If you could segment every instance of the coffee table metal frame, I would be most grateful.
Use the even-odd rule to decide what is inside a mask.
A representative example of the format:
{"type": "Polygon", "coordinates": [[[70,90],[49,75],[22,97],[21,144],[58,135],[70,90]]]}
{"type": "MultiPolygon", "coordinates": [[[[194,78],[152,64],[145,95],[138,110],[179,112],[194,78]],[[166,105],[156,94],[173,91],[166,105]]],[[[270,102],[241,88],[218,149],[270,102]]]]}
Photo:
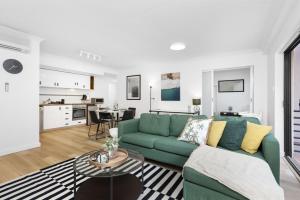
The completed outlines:
{"type": "Polygon", "coordinates": [[[75,159],[73,163],[74,179],[74,183],[73,188],[74,196],[75,198],[77,185],[76,182],[76,175],[78,174],[82,175],[86,177],[97,178],[110,178],[110,200],[113,200],[113,178],[119,176],[125,175],[138,169],[141,168],[140,171],[142,175],[140,180],[142,183],[142,188],[144,184],[144,156],[141,154],[135,151],[126,149],[128,153],[128,160],[116,167],[103,169],[98,168],[89,163],[89,156],[95,153],[100,150],[98,150],[92,151],[84,154],[75,159]],[[123,168],[121,167],[126,164],[128,162],[130,162],[130,160],[135,160],[138,164],[135,166],[126,171],[118,170],[119,169],[128,169],[126,168],[127,167],[123,168]],[[87,168],[88,167],[92,167],[91,169],[87,170],[83,170],[87,168]],[[92,173],[85,173],[88,171],[92,171],[92,173]],[[83,166],[81,165],[86,165],[87,166],[83,166]]]}

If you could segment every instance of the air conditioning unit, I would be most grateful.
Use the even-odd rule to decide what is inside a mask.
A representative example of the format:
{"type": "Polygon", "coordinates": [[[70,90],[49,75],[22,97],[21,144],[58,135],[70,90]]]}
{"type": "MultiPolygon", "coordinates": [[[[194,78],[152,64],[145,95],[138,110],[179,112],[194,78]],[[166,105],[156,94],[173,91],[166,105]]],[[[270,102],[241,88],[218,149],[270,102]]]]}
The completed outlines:
{"type": "Polygon", "coordinates": [[[16,44],[10,42],[2,41],[0,39],[0,48],[3,48],[9,50],[18,52],[23,53],[29,53],[30,49],[27,47],[22,45],[16,44]]]}

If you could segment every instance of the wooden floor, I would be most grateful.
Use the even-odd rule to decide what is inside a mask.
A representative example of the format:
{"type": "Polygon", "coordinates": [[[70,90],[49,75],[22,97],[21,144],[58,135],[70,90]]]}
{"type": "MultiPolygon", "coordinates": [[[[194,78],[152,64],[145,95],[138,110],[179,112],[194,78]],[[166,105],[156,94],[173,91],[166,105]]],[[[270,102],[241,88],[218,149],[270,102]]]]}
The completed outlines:
{"type": "Polygon", "coordinates": [[[69,159],[100,147],[104,144],[104,139],[96,140],[98,141],[88,139],[87,134],[88,128],[84,126],[76,127],[65,129],[56,130],[40,134],[41,147],[7,155],[0,157],[0,183],[2,183],[16,178],[38,170],[47,166],[69,159]]]}
{"type": "MultiPolygon", "coordinates": [[[[41,147],[0,157],[0,183],[6,182],[48,166],[82,154],[100,147],[104,145],[104,139],[96,141],[88,139],[87,135],[88,127],[74,127],[72,128],[50,131],[51,132],[42,133],[40,138],[41,142],[41,147]]],[[[300,184],[295,175],[291,170],[286,160],[282,159],[281,162],[281,178],[280,183],[285,193],[285,200],[291,200],[298,199],[300,195],[300,184]]]]}

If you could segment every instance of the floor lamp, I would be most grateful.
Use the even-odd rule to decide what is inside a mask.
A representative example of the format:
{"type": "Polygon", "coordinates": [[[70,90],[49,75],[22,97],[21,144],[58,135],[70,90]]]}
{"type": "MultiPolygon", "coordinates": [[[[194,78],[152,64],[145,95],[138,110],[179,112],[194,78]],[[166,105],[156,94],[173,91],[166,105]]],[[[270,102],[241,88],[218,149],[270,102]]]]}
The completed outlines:
{"type": "Polygon", "coordinates": [[[150,108],[149,112],[151,113],[152,107],[152,86],[150,86],[150,108]]]}

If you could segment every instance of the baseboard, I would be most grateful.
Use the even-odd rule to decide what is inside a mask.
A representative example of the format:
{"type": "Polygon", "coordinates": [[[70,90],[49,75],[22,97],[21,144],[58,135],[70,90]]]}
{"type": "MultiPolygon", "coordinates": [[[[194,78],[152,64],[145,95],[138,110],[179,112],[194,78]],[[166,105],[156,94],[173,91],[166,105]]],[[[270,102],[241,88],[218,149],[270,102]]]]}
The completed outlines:
{"type": "Polygon", "coordinates": [[[26,150],[39,147],[41,146],[40,142],[38,142],[36,143],[26,144],[21,146],[8,148],[6,149],[0,150],[0,156],[1,156],[17,152],[26,150]]]}
{"type": "Polygon", "coordinates": [[[280,149],[280,157],[285,157],[285,155],[284,151],[280,149]]]}

